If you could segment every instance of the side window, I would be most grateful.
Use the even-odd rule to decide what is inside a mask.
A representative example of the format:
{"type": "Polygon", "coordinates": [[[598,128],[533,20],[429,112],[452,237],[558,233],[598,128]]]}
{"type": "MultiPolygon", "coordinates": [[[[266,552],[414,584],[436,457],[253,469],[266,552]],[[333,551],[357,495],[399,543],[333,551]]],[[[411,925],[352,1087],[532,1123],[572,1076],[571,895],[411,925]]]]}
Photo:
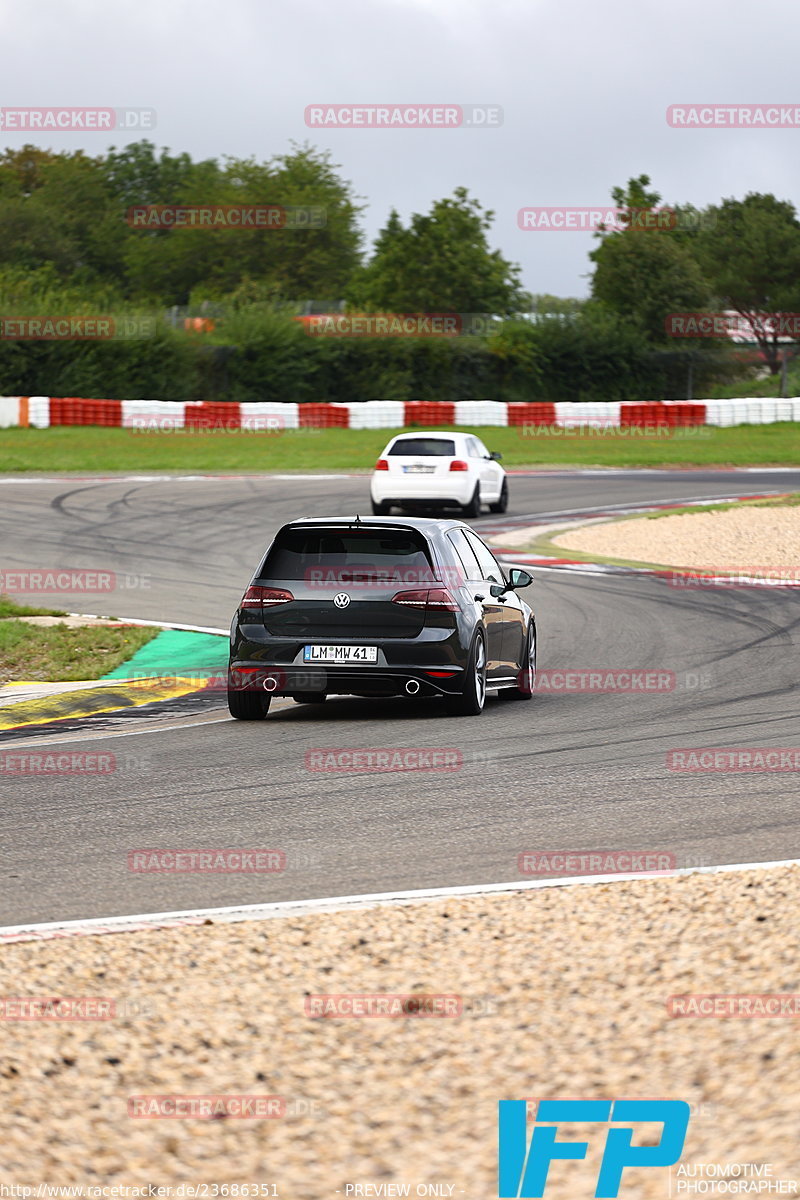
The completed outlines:
{"type": "Polygon", "coordinates": [[[477,447],[478,456],[484,458],[489,458],[489,452],[485,446],[479,438],[476,437],[472,439],[477,447]]]}
{"type": "Polygon", "coordinates": [[[459,559],[463,565],[466,579],[471,580],[480,580],[484,577],[479,563],[463,531],[459,529],[451,530],[447,535],[455,550],[459,559]]]}
{"type": "Polygon", "coordinates": [[[479,448],[479,443],[477,439],[473,437],[468,437],[466,440],[467,448],[469,457],[478,458],[482,456],[479,448]]]}
{"type": "Polygon", "coordinates": [[[475,534],[470,531],[463,534],[473,550],[481,569],[481,577],[499,584],[504,582],[502,571],[491,553],[475,534]]]}

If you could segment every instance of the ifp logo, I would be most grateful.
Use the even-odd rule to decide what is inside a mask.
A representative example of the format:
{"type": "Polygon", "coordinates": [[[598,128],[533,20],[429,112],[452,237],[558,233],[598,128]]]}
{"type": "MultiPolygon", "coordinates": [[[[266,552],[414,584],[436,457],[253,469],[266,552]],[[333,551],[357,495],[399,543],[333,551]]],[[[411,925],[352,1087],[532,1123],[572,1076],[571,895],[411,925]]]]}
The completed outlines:
{"type": "Polygon", "coordinates": [[[663,1125],[660,1141],[654,1146],[636,1146],[632,1144],[634,1129],[630,1124],[608,1130],[595,1193],[595,1198],[614,1198],[618,1196],[624,1167],[665,1167],[676,1163],[683,1149],[690,1113],[688,1102],[672,1100],[540,1100],[529,1147],[527,1140],[527,1106],[525,1100],[500,1100],[499,1105],[499,1168],[498,1195],[501,1199],[538,1198],[544,1195],[550,1163],[556,1160],[577,1160],[586,1158],[588,1142],[556,1141],[559,1124],[581,1122],[601,1123],[654,1122],[663,1125]]]}

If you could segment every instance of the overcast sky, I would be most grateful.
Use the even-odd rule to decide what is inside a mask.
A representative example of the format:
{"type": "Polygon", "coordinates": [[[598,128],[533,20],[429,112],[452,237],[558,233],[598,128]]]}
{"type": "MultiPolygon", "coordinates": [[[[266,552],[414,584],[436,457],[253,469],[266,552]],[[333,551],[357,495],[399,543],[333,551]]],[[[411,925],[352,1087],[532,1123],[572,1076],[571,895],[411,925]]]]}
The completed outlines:
{"type": "MultiPolygon", "coordinates": [[[[198,158],[229,154],[264,159],[287,150],[292,139],[328,149],[367,206],[362,220],[369,245],[394,205],[405,220],[462,184],[496,213],[490,243],[523,267],[523,284],[532,292],[587,295],[591,233],[519,231],[517,211],[525,206],[595,206],[608,203],[610,188],[644,171],[667,202],[705,203],[764,190],[796,203],[800,189],[800,129],[670,129],[665,118],[668,104],[800,104],[798,0],[661,0],[572,0],[145,0],[0,0],[3,64],[0,107],[112,105],[156,109],[158,122],[150,140],[198,158]],[[503,124],[496,128],[365,129],[309,129],[304,120],[307,104],[494,104],[503,107],[503,124]]],[[[89,132],[35,135],[2,130],[2,145],[36,144],[98,152],[141,136],[89,132]]]]}

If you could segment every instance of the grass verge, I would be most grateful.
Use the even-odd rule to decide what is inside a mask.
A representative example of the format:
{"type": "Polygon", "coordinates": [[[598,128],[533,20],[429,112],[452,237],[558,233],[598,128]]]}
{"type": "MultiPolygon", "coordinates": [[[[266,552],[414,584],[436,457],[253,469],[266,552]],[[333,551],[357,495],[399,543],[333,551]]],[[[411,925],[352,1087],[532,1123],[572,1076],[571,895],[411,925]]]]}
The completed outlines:
{"type": "MultiPolygon", "coordinates": [[[[169,471],[174,472],[370,471],[390,437],[405,430],[288,430],[275,434],[234,431],[204,432],[152,432],[94,427],[57,427],[46,430],[13,428],[0,430],[0,468],[4,473],[27,472],[169,471]]],[[[585,467],[800,466],[800,423],[783,422],[765,426],[701,427],[667,437],[610,431],[525,432],[524,427],[461,427],[460,431],[476,433],[491,450],[502,452],[504,467],[585,467]]]]}
{"type": "Polygon", "coordinates": [[[21,620],[12,618],[0,621],[0,683],[39,680],[53,682],[97,679],[122,664],[161,631],[156,628],[95,626],[82,628],[68,628],[63,624],[45,627],[30,625],[21,620]]]}
{"type": "Polygon", "coordinates": [[[800,493],[791,493],[783,495],[775,496],[762,499],[705,504],[701,506],[696,505],[684,506],[648,514],[633,514],[641,518],[652,520],[677,515],[693,514],[700,512],[723,511],[736,508],[749,507],[792,507],[800,504],[800,493]]]}

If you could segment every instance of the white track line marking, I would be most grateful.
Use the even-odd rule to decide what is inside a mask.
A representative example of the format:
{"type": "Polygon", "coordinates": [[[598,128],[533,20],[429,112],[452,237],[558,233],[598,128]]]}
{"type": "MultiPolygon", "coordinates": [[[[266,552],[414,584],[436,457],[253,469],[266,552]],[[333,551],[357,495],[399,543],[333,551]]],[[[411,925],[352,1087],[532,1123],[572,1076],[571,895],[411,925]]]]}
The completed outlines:
{"type": "Polygon", "coordinates": [[[180,475],[169,474],[153,475],[58,475],[38,477],[20,477],[8,476],[0,477],[0,484],[80,482],[106,483],[228,481],[234,479],[257,480],[299,480],[303,481],[316,480],[329,480],[366,477],[370,472],[344,472],[333,474],[300,473],[294,474],[281,474],[266,472],[231,474],[202,474],[180,475]]]}
{"type": "Polygon", "coordinates": [[[168,623],[131,617],[113,617],[95,614],[77,613],[68,613],[67,616],[107,620],[112,620],[121,624],[130,624],[141,626],[183,631],[213,634],[226,637],[230,636],[230,628],[205,627],[187,624],[168,623]]]}
{"type": "Polygon", "coordinates": [[[694,875],[764,870],[782,867],[800,866],[800,859],[783,860],[682,869],[659,873],[635,873],[553,879],[344,896],[253,905],[203,909],[12,926],[0,928],[0,943],[52,939],[183,926],[255,921],[326,912],[352,911],[363,908],[413,904],[441,899],[528,891],[542,888],[615,883],[642,879],[646,880],[694,875]]]}
{"type": "MultiPolygon", "coordinates": [[[[178,475],[166,473],[155,475],[75,475],[67,473],[41,477],[5,475],[0,476],[0,485],[76,482],[102,483],[227,481],[232,479],[289,481],[294,480],[304,481],[367,478],[372,472],[365,470],[359,472],[278,474],[267,472],[228,474],[194,474],[178,475]]],[[[668,468],[544,468],[511,468],[507,473],[513,476],[531,477],[540,476],[573,477],[578,476],[627,476],[662,475],[681,478],[704,472],[715,473],[714,467],[702,466],[679,470],[668,468]]],[[[719,471],[719,475],[734,475],[742,473],[798,474],[800,467],[757,467],[737,467],[719,471]]]]}

